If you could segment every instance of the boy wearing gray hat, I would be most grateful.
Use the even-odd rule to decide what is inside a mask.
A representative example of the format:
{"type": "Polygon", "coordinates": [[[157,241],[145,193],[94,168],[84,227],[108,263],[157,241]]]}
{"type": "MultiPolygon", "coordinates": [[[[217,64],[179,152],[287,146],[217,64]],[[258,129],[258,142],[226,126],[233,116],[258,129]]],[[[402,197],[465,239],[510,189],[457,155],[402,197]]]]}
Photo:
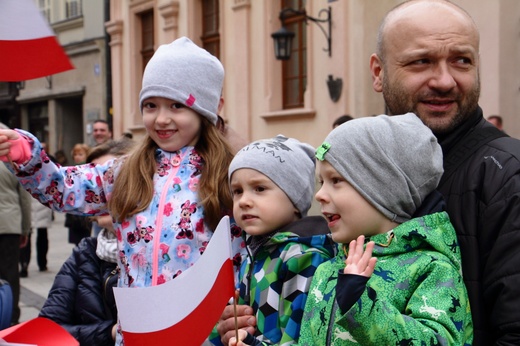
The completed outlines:
{"type": "MultiPolygon", "coordinates": [[[[435,190],[443,172],[442,151],[431,131],[412,113],[400,116],[382,116],[352,120],[333,130],[318,149],[316,155],[319,160],[317,169],[322,186],[316,195],[335,241],[343,248],[334,259],[320,266],[313,279],[302,324],[300,345],[325,345],[329,339],[334,345],[400,345],[404,344],[445,345],[471,345],[473,329],[467,293],[462,277],[460,252],[455,232],[446,212],[433,212],[416,218],[419,208],[425,214],[425,200],[435,190]],[[365,245],[365,237],[370,241],[365,245]]],[[[431,205],[431,211],[442,210],[438,205],[431,205]]]]}
{"type": "MultiPolygon", "coordinates": [[[[231,162],[228,173],[233,199],[233,214],[237,223],[247,235],[248,259],[243,262],[240,272],[240,293],[238,303],[251,306],[257,321],[257,327],[254,336],[248,334],[248,341],[253,344],[294,344],[299,336],[301,319],[311,280],[318,265],[332,258],[335,253],[335,246],[331,240],[325,220],[320,216],[306,216],[311,205],[315,184],[315,169],[314,148],[307,144],[279,135],[277,137],[253,142],[240,150],[231,162]]],[[[211,340],[216,344],[220,344],[220,336],[211,340]]]]}
{"type": "MultiPolygon", "coordinates": [[[[321,189],[315,194],[335,241],[341,249],[335,258],[319,266],[312,281],[303,318],[299,345],[470,345],[473,339],[473,329],[467,292],[462,278],[460,252],[455,232],[446,212],[442,211],[442,199],[435,199],[434,192],[443,172],[442,151],[431,131],[412,113],[399,116],[382,116],[354,119],[332,130],[316,153],[321,189]]],[[[243,339],[246,334],[240,331],[239,337],[243,339]]],[[[230,345],[236,345],[232,337],[230,345]]]]}

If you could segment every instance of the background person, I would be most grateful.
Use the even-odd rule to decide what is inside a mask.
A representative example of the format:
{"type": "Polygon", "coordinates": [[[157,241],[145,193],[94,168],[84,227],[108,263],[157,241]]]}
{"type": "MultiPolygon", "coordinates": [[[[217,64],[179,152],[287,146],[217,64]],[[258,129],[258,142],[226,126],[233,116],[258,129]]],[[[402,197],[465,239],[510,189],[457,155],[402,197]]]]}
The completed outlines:
{"type": "MultiPolygon", "coordinates": [[[[82,239],[91,235],[92,226],[92,222],[89,217],[85,216],[68,213],[66,213],[65,218],[65,225],[68,229],[68,238],[69,243],[75,244],[77,246],[82,239]]],[[[71,155],[76,165],[81,165],[86,163],[86,159],[90,152],[90,147],[83,143],[78,143],[72,148],[71,155]]],[[[70,179],[72,180],[74,179],[73,174],[70,179]]]]}
{"type": "MultiPolygon", "coordinates": [[[[33,232],[36,232],[36,257],[39,270],[41,272],[47,271],[47,256],[49,243],[48,240],[48,228],[52,227],[53,215],[53,211],[49,208],[38,201],[38,200],[31,198],[31,227],[33,232]]],[[[24,248],[20,249],[20,264],[21,268],[19,276],[23,278],[28,277],[28,271],[31,258],[31,234],[29,234],[27,244],[24,248]]]]}
{"type": "Polygon", "coordinates": [[[354,119],[352,116],[348,115],[342,115],[335,119],[335,120],[332,125],[332,127],[333,129],[342,124],[346,122],[354,119]]]}
{"type": "MultiPolygon", "coordinates": [[[[11,317],[11,325],[19,323],[20,313],[19,303],[20,287],[20,275],[19,271],[20,249],[26,246],[31,227],[31,195],[25,191],[18,181],[8,170],[4,164],[0,164],[0,252],[1,256],[0,265],[0,279],[6,280],[11,287],[13,295],[13,311],[11,317]]],[[[9,129],[6,125],[0,123],[0,129],[9,129]]]]}
{"type": "Polygon", "coordinates": [[[102,144],[112,139],[112,132],[109,124],[106,120],[100,119],[98,119],[94,121],[93,126],[93,137],[96,145],[102,144]]]}
{"type": "Polygon", "coordinates": [[[503,120],[501,116],[497,115],[491,115],[487,117],[487,121],[494,125],[497,128],[502,131],[503,131],[503,120]]]}
{"type": "MultiPolygon", "coordinates": [[[[40,203],[36,199],[32,199],[31,204],[31,227],[34,233],[36,231],[36,255],[37,263],[40,272],[47,271],[47,256],[49,244],[48,235],[48,228],[50,228],[54,219],[53,211],[46,206],[40,203]]],[[[20,273],[20,277],[28,277],[28,268],[31,260],[32,236],[30,232],[26,246],[20,250],[20,264],[21,268],[20,273]]],[[[48,158],[52,161],[56,163],[56,159],[51,155],[47,154],[48,158]]],[[[42,148],[45,152],[47,148],[46,143],[42,142],[42,148]]]]}
{"type": "MultiPolygon", "coordinates": [[[[57,150],[54,155],[55,161],[54,161],[62,166],[66,166],[68,163],[68,159],[64,151],[64,150],[59,149],[61,150],[57,150]]],[[[44,148],[43,150],[45,150],[44,148]]]]}

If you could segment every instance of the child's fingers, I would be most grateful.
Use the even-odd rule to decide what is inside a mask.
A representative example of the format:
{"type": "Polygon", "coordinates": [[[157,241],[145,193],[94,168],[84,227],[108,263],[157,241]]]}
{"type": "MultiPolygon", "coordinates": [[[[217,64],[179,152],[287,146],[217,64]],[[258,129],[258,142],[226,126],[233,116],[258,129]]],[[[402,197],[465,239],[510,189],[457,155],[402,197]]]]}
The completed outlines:
{"type": "Polygon", "coordinates": [[[375,244],[374,242],[368,242],[365,249],[364,242],[364,236],[360,236],[355,240],[351,241],[349,245],[349,252],[347,256],[346,265],[344,272],[346,274],[355,274],[370,277],[375,269],[376,259],[372,257],[372,254],[375,244]]]}
{"type": "Polygon", "coordinates": [[[352,264],[354,256],[356,244],[356,240],[352,240],[349,244],[349,250],[347,255],[346,264],[347,265],[352,264]]]}
{"type": "Polygon", "coordinates": [[[12,140],[18,139],[18,134],[16,131],[8,129],[0,129],[0,143],[2,143],[12,140]]]}
{"type": "Polygon", "coordinates": [[[368,243],[366,249],[364,247],[362,243],[361,247],[356,248],[358,252],[357,254],[358,258],[357,261],[357,265],[360,271],[363,272],[366,268],[372,255],[373,243],[374,245],[373,241],[368,243]],[[369,245],[372,244],[372,246],[369,245]]]}
{"type": "Polygon", "coordinates": [[[363,254],[364,236],[362,235],[355,240],[352,240],[349,244],[349,252],[347,256],[347,259],[349,259],[349,256],[351,261],[357,262],[362,255],[363,254]]]}
{"type": "Polygon", "coordinates": [[[361,257],[363,253],[364,249],[364,245],[365,239],[364,235],[360,235],[357,239],[356,250],[356,254],[361,257]]]}
{"type": "Polygon", "coordinates": [[[364,261],[368,262],[368,261],[372,256],[372,254],[375,244],[373,241],[369,241],[371,242],[368,242],[365,249],[362,257],[364,261]]]}
{"type": "Polygon", "coordinates": [[[17,132],[13,130],[4,129],[0,129],[0,161],[2,161],[6,162],[10,159],[6,156],[10,154],[12,145],[11,141],[15,140],[19,138],[19,136],[17,132]]]}
{"type": "Polygon", "coordinates": [[[371,257],[365,271],[364,271],[363,275],[367,277],[369,277],[373,274],[375,267],[375,266],[377,262],[377,258],[373,257],[371,257]]]}
{"type": "Polygon", "coordinates": [[[237,341],[236,337],[230,337],[228,345],[231,346],[239,346],[248,345],[243,342],[240,340],[244,340],[247,336],[247,332],[246,332],[243,330],[239,330],[239,336],[238,334],[239,341],[237,341]]]}

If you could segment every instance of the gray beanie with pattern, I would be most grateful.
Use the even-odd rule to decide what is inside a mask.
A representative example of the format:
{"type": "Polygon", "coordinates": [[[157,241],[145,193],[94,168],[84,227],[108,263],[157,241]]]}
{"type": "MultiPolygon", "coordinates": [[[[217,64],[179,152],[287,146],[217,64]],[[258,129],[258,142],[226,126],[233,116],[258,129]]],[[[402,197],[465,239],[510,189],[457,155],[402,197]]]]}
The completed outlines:
{"type": "Polygon", "coordinates": [[[282,135],[279,135],[273,138],[255,141],[244,147],[236,154],[231,163],[228,172],[229,180],[235,171],[244,168],[253,169],[265,175],[277,185],[288,197],[301,214],[302,217],[306,215],[311,206],[315,187],[315,160],[314,156],[315,150],[311,145],[304,143],[292,138],[288,138],[282,135]]]}
{"type": "Polygon", "coordinates": [[[213,124],[217,124],[217,112],[223,85],[224,73],[223,67],[219,60],[208,52],[194,44],[191,40],[185,37],[181,37],[169,44],[161,45],[154,54],[146,66],[143,76],[142,87],[140,94],[140,109],[142,110],[144,100],[150,97],[162,97],[174,100],[187,106],[208,119],[213,124]]]}
{"type": "Polygon", "coordinates": [[[375,117],[358,118],[345,123],[332,130],[321,146],[317,149],[316,156],[321,161],[326,160],[372,205],[390,219],[398,223],[402,223],[409,220],[428,194],[435,190],[443,173],[443,161],[442,150],[431,130],[412,112],[404,115],[392,116],[382,115],[375,117]]]}

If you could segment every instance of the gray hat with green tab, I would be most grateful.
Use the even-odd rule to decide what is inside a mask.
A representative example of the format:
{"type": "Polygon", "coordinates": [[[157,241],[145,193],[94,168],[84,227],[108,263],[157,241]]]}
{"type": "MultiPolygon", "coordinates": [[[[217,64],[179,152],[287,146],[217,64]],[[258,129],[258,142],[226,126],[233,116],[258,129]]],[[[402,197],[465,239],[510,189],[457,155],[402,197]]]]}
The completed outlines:
{"type": "Polygon", "coordinates": [[[358,118],[345,123],[335,128],[326,138],[323,144],[317,149],[316,156],[319,160],[328,162],[372,205],[390,219],[399,223],[409,220],[424,200],[437,186],[443,173],[443,158],[441,148],[431,130],[412,112],[404,115],[392,116],[382,115],[375,117],[358,118]]]}

